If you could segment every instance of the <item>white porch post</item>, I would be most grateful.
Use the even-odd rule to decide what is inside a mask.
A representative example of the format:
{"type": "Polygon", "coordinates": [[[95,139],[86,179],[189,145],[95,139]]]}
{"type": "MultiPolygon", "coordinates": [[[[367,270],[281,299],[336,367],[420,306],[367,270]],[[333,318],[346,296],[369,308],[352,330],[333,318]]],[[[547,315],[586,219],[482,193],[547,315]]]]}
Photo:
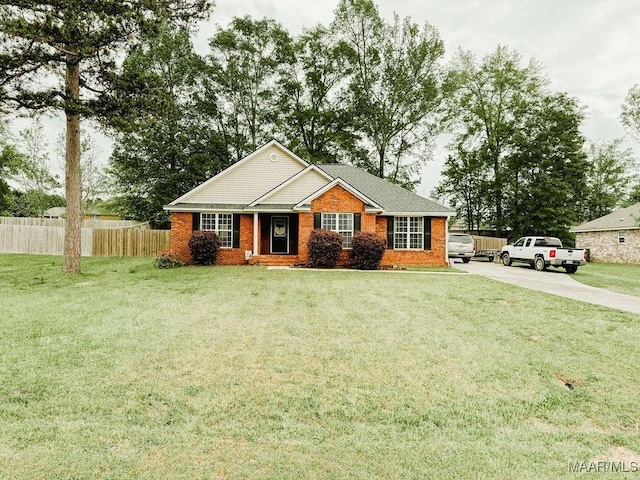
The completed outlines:
{"type": "Polygon", "coordinates": [[[254,213],[253,224],[253,255],[256,256],[258,255],[258,213],[256,212],[254,213]]]}
{"type": "Polygon", "coordinates": [[[448,255],[448,242],[449,234],[448,230],[449,226],[449,218],[448,215],[445,219],[445,260],[450,266],[451,264],[448,255]]]}

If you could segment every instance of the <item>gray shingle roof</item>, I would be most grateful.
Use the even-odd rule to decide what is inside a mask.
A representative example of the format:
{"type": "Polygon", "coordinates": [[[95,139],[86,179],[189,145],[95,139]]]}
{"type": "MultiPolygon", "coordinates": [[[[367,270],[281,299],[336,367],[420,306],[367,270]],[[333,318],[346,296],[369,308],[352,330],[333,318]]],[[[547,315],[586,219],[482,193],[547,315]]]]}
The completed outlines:
{"type": "Polygon", "coordinates": [[[602,231],[611,230],[632,229],[636,229],[640,228],[640,203],[639,203],[612,213],[570,229],[571,232],[579,232],[602,231]]]}
{"type": "Polygon", "coordinates": [[[172,210],[176,211],[180,210],[185,211],[217,210],[232,211],[240,211],[244,209],[245,205],[243,204],[209,203],[178,203],[172,210]]]}
{"type": "Polygon", "coordinates": [[[451,215],[454,211],[437,203],[425,198],[351,165],[335,164],[320,164],[316,166],[335,178],[340,178],[385,209],[385,213],[413,213],[451,215]]]}

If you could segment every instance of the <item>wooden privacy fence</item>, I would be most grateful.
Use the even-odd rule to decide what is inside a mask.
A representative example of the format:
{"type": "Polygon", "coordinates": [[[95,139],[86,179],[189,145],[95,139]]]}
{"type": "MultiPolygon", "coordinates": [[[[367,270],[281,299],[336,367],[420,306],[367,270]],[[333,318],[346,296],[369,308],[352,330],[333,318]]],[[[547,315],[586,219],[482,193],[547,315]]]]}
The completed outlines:
{"type": "MultiPolygon", "coordinates": [[[[65,229],[62,227],[0,224],[0,253],[17,253],[61,255],[63,251],[65,229]]],[[[81,231],[81,256],[91,256],[92,252],[92,229],[83,228],[81,231]]]]}
{"type": "MultiPolygon", "coordinates": [[[[81,255],[86,257],[91,256],[156,256],[160,250],[169,249],[170,235],[170,230],[150,230],[147,223],[142,223],[113,221],[90,221],[83,222],[84,227],[88,225],[100,225],[102,228],[81,228],[81,255]],[[112,225],[126,228],[104,228],[112,225]]],[[[0,253],[18,253],[62,255],[64,246],[64,221],[56,219],[22,218],[0,217],[0,253]]]]}
{"type": "Polygon", "coordinates": [[[123,256],[127,257],[148,256],[156,256],[160,250],[169,249],[170,234],[170,230],[144,230],[128,228],[121,228],[119,229],[94,229],[92,241],[93,245],[92,256],[123,256]]]}
{"type": "Polygon", "coordinates": [[[503,246],[507,245],[507,238],[489,237],[485,236],[471,235],[475,243],[476,247],[476,251],[491,250],[501,250],[503,246]]]}
{"type": "MultiPolygon", "coordinates": [[[[96,229],[97,228],[129,228],[146,229],[150,228],[149,222],[140,222],[128,220],[89,220],[85,219],[82,223],[82,228],[96,229]]],[[[0,224],[11,225],[37,226],[60,227],[65,227],[65,219],[57,219],[26,217],[0,217],[0,224]]]]}

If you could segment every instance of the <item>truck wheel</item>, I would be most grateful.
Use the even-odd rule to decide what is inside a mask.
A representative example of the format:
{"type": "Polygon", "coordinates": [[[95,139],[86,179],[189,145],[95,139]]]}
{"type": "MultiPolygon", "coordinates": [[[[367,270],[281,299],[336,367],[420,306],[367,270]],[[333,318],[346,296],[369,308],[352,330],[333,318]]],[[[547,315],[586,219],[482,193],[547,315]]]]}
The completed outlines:
{"type": "Polygon", "coordinates": [[[465,264],[470,262],[470,258],[466,257],[462,258],[463,263],[465,263],[465,264]]]}
{"type": "Polygon", "coordinates": [[[564,267],[567,273],[569,274],[573,274],[577,272],[578,267],[574,265],[569,265],[564,267]]]}
{"type": "Polygon", "coordinates": [[[489,262],[493,263],[494,262],[494,258],[493,256],[489,256],[488,258],[489,262]]]}
{"type": "Polygon", "coordinates": [[[512,262],[512,261],[509,254],[507,253],[506,253],[502,255],[501,259],[504,266],[511,266],[512,262]]]}
{"type": "Polygon", "coordinates": [[[545,262],[544,257],[540,256],[537,256],[534,261],[534,266],[535,270],[539,271],[543,271],[546,270],[546,266],[545,262]]]}

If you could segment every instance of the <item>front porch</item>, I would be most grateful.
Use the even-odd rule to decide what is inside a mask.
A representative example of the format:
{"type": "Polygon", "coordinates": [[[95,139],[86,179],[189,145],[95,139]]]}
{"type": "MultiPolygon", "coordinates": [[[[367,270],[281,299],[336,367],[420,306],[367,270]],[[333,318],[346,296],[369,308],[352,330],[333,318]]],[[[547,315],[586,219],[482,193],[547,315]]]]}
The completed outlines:
{"type": "Polygon", "coordinates": [[[254,214],[254,240],[253,257],[273,257],[273,260],[279,261],[279,257],[284,257],[283,261],[295,262],[293,258],[298,256],[299,250],[298,242],[299,238],[299,215],[295,213],[282,212],[284,213],[258,213],[254,214]]]}

